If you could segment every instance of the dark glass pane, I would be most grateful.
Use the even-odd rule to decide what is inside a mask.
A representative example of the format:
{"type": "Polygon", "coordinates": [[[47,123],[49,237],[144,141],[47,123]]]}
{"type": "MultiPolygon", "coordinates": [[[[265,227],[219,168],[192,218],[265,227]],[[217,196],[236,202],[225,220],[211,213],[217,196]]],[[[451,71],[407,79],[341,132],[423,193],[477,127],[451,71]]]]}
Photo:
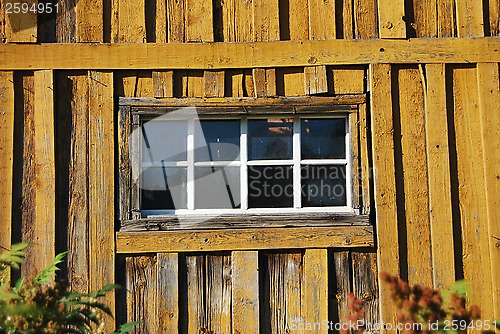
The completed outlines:
{"type": "Polygon", "coordinates": [[[142,161],[147,162],[174,161],[187,161],[187,121],[153,121],[145,122],[139,131],[141,131],[142,143],[142,161]]]}
{"type": "Polygon", "coordinates": [[[249,160],[270,160],[279,159],[281,160],[292,159],[293,149],[293,119],[262,119],[257,120],[248,120],[248,156],[249,160]]]}
{"type": "Polygon", "coordinates": [[[292,166],[248,166],[248,204],[249,208],[268,208],[293,207],[293,170],[292,166]]]}
{"type": "Polygon", "coordinates": [[[195,161],[231,161],[239,159],[240,147],[240,120],[205,120],[200,122],[200,126],[195,126],[195,161]]]}
{"type": "Polygon", "coordinates": [[[187,191],[186,187],[187,181],[187,168],[156,168],[148,168],[144,170],[141,176],[141,209],[146,210],[187,209],[187,191]]]}
{"type": "Polygon", "coordinates": [[[334,119],[301,119],[301,159],[343,159],[346,157],[345,146],[345,119],[341,118],[334,119]]]}
{"type": "Polygon", "coordinates": [[[240,207],[240,167],[234,167],[216,168],[208,167],[195,167],[195,209],[231,209],[240,207]]]}
{"type": "Polygon", "coordinates": [[[308,165],[301,168],[302,207],[344,206],[347,205],[346,184],[346,165],[308,165]]]}

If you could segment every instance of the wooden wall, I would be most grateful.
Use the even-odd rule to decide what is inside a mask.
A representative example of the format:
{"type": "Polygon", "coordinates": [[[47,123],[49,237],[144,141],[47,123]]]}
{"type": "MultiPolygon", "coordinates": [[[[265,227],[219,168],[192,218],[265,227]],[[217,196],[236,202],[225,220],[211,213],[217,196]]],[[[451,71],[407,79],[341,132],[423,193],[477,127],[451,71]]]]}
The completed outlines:
{"type": "MultiPolygon", "coordinates": [[[[346,291],[350,288],[363,297],[374,318],[379,311],[384,322],[393,322],[392,306],[384,287],[380,287],[380,302],[375,288],[377,270],[397,273],[412,283],[422,283],[445,289],[458,278],[465,278],[472,284],[472,301],[480,305],[485,319],[500,318],[500,265],[499,182],[500,157],[498,152],[500,88],[498,57],[491,47],[500,33],[500,0],[450,0],[338,0],[334,1],[300,0],[173,0],[63,0],[58,15],[7,15],[0,9],[0,79],[0,244],[7,247],[11,241],[34,241],[21,274],[32,274],[50,262],[56,252],[69,250],[66,272],[76,290],[86,291],[118,279],[129,288],[116,298],[119,320],[144,320],[137,333],[159,332],[159,323],[167,332],[196,333],[200,331],[219,333],[285,333],[291,318],[335,320],[343,315],[346,291]],[[154,253],[124,256],[115,254],[117,161],[117,97],[251,97],[355,94],[366,93],[369,101],[367,126],[370,149],[365,158],[373,166],[374,223],[376,227],[376,255],[372,249],[291,249],[284,251],[229,251],[222,253],[154,253]],[[177,65],[183,61],[180,54],[174,70],[157,58],[158,68],[141,69],[124,61],[98,68],[100,52],[90,53],[72,68],[66,64],[44,65],[43,58],[51,49],[40,45],[40,62],[28,54],[6,57],[17,43],[164,43],[313,41],[363,39],[354,48],[375,47],[379,52],[368,59],[349,55],[323,62],[321,57],[310,56],[302,66],[284,66],[279,51],[269,55],[269,66],[240,68],[230,65],[192,68],[186,60],[185,70],[177,65]],[[406,53],[385,49],[384,39],[433,38],[406,53]],[[468,37],[484,37],[474,42],[485,46],[476,53],[468,37]],[[447,52],[439,48],[446,37],[460,37],[455,40],[446,40],[447,52]],[[260,289],[249,289],[249,282],[256,282],[260,289]]],[[[220,61],[235,58],[222,52],[212,56],[220,61]]],[[[304,54],[315,53],[298,44],[293,46],[304,54]]],[[[338,50],[324,50],[325,58],[338,50]]]]}

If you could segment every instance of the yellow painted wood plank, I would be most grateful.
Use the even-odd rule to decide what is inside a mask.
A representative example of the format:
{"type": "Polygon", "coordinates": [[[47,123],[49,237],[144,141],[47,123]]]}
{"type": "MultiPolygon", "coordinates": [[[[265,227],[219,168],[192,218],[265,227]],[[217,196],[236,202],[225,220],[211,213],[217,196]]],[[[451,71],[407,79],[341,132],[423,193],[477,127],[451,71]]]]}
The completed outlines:
{"type": "MultiPolygon", "coordinates": [[[[12,43],[37,43],[37,13],[30,12],[26,13],[19,13],[5,14],[5,33],[6,41],[12,43]]],[[[27,1],[18,2],[18,4],[25,3],[30,7],[37,4],[38,0],[25,0],[27,1]]],[[[2,0],[3,7],[6,11],[6,4],[9,3],[13,5],[16,2],[7,0],[2,0]]],[[[14,11],[13,7],[11,11],[14,11]]]]}
{"type": "Polygon", "coordinates": [[[213,25],[213,9],[212,2],[203,0],[186,0],[186,4],[185,8],[186,12],[186,23],[185,30],[187,42],[214,42],[213,25]]]}
{"type": "Polygon", "coordinates": [[[377,39],[365,40],[287,41],[278,41],[247,43],[171,43],[164,44],[144,43],[101,44],[97,45],[79,43],[29,45],[31,44],[0,44],[0,58],[9,60],[0,63],[0,70],[75,69],[125,69],[129,70],[192,69],[214,69],[284,67],[323,65],[336,65],[390,63],[398,64],[417,63],[455,63],[500,62],[500,38],[461,38],[390,40],[377,39]],[[323,52],[330,49],[333,52],[323,52]]]}
{"type": "Polygon", "coordinates": [[[404,21],[405,11],[404,5],[404,0],[379,0],[378,2],[379,32],[380,38],[406,38],[406,25],[404,21]]]}
{"type": "Polygon", "coordinates": [[[14,137],[14,76],[13,72],[0,72],[0,116],[1,120],[0,125],[0,195],[2,199],[0,206],[0,245],[4,248],[10,249],[11,244],[12,222],[13,180],[14,137]]]}
{"type": "Polygon", "coordinates": [[[440,37],[451,37],[456,36],[455,31],[456,20],[455,13],[455,0],[437,0],[437,27],[438,31],[437,36],[440,37]]]}
{"type": "Polygon", "coordinates": [[[168,43],[177,42],[181,43],[186,41],[186,0],[167,0],[168,39],[168,43]]]}
{"type": "Polygon", "coordinates": [[[33,222],[34,242],[32,251],[36,253],[37,259],[36,269],[42,270],[48,267],[53,261],[55,254],[55,240],[56,236],[55,227],[55,166],[54,99],[54,80],[52,71],[47,70],[34,72],[35,94],[35,113],[34,117],[35,141],[35,218],[33,222]]]}
{"type": "Polygon", "coordinates": [[[359,134],[360,164],[360,170],[353,176],[360,179],[361,189],[361,204],[360,213],[367,214],[370,212],[371,200],[370,181],[371,177],[371,172],[369,152],[369,139],[371,131],[368,125],[369,121],[368,117],[366,104],[361,104],[358,106],[359,134]]]}
{"type": "Polygon", "coordinates": [[[157,253],[157,294],[156,294],[158,314],[158,333],[170,334],[173,333],[179,333],[179,255],[176,253],[157,253]]]}
{"type": "Polygon", "coordinates": [[[206,328],[208,332],[226,334],[231,334],[231,303],[232,299],[231,256],[227,253],[222,254],[213,254],[206,255],[206,271],[205,275],[206,289],[206,307],[205,311],[206,317],[206,328]]]}
{"type": "Polygon", "coordinates": [[[224,71],[212,71],[206,70],[203,77],[204,85],[204,97],[224,97],[224,93],[225,75],[224,71]]]}
{"type": "MultiPolygon", "coordinates": [[[[416,32],[416,37],[437,37],[438,29],[438,9],[437,4],[439,0],[420,0],[422,1],[413,2],[413,10],[415,18],[414,28],[416,32]]],[[[445,12],[441,14],[446,15],[445,12]]],[[[453,13],[448,14],[452,15],[453,13]]]]}
{"type": "Polygon", "coordinates": [[[76,19],[76,38],[77,42],[103,42],[104,34],[104,7],[103,0],[78,0],[75,7],[76,19]]]}
{"type": "Polygon", "coordinates": [[[168,0],[155,0],[156,11],[155,22],[155,29],[156,27],[155,36],[155,43],[167,43],[169,39],[168,36],[169,32],[168,25],[169,24],[168,15],[170,14],[168,10],[168,0]]]}
{"type": "Polygon", "coordinates": [[[282,269],[282,276],[278,278],[277,284],[279,289],[283,289],[283,298],[274,306],[283,309],[283,315],[284,319],[277,318],[276,320],[282,323],[280,327],[285,329],[284,333],[299,334],[303,332],[299,329],[294,330],[291,326],[293,320],[295,320],[295,324],[303,323],[304,319],[302,313],[303,298],[302,294],[303,278],[301,270],[303,267],[303,254],[300,252],[292,252],[294,253],[282,254],[276,254],[275,256],[280,258],[282,269]]]}
{"type": "Polygon", "coordinates": [[[337,95],[342,94],[359,94],[365,92],[365,68],[361,66],[347,66],[343,67],[332,67],[328,70],[332,71],[333,81],[333,93],[337,95]]]}
{"type": "Polygon", "coordinates": [[[253,12],[254,34],[254,41],[267,41],[278,40],[280,39],[279,18],[279,5],[278,0],[253,0],[253,12]]]}
{"type": "MultiPolygon", "coordinates": [[[[89,76],[89,132],[88,136],[89,144],[89,217],[89,233],[90,237],[89,258],[90,284],[91,290],[100,289],[104,284],[115,282],[114,224],[110,223],[115,220],[114,196],[115,192],[114,183],[115,170],[114,161],[114,111],[113,72],[100,72],[90,71],[89,76]]],[[[111,293],[104,298],[105,304],[113,310],[115,303],[114,294],[111,293]]],[[[106,327],[107,331],[114,331],[109,320],[106,327]]]]}
{"type": "Polygon", "coordinates": [[[290,40],[305,40],[309,39],[309,22],[308,5],[307,1],[299,0],[291,0],[288,2],[289,10],[288,14],[289,18],[289,28],[290,40]]]}
{"type": "Polygon", "coordinates": [[[190,255],[186,256],[187,274],[186,273],[187,283],[187,334],[197,334],[207,330],[205,313],[206,307],[206,299],[204,295],[205,289],[204,281],[206,272],[205,257],[203,256],[194,256],[190,255]]]}
{"type": "Polygon", "coordinates": [[[324,93],[328,92],[327,71],[326,66],[316,66],[312,67],[304,67],[304,79],[305,95],[312,95],[324,93]]]}
{"type": "Polygon", "coordinates": [[[233,334],[254,333],[258,333],[260,329],[260,325],[259,320],[260,316],[259,309],[259,276],[258,251],[234,251],[232,255],[232,308],[233,334]]]}
{"type": "Polygon", "coordinates": [[[374,38],[378,36],[378,21],[377,23],[378,14],[377,5],[375,1],[367,0],[354,0],[354,16],[355,34],[355,38],[359,39],[363,39],[374,38]]]}
{"type": "Polygon", "coordinates": [[[483,6],[482,1],[468,0],[456,0],[456,28],[458,33],[458,37],[479,37],[484,36],[483,6]]]}
{"type": "MultiPolygon", "coordinates": [[[[342,38],[347,39],[353,39],[355,30],[354,19],[355,12],[354,11],[354,0],[343,0],[342,5],[342,13],[336,13],[337,17],[341,16],[342,22],[342,38]]],[[[337,25],[339,24],[337,21],[337,25]]]]}
{"type": "MultiPolygon", "coordinates": [[[[307,249],[304,254],[303,265],[303,278],[302,289],[303,293],[302,308],[302,314],[305,322],[310,324],[321,323],[328,318],[328,249],[307,249]]],[[[322,327],[313,331],[319,334],[328,332],[327,328],[322,327]]]]}
{"type": "Polygon", "coordinates": [[[477,63],[478,78],[480,119],[482,139],[483,158],[486,188],[485,192],[487,204],[488,224],[488,231],[490,250],[491,269],[493,288],[492,292],[494,313],[495,319],[500,319],[500,274],[497,269],[500,267],[500,224],[498,224],[500,217],[498,210],[500,206],[500,182],[499,178],[500,154],[498,148],[499,144],[500,124],[500,113],[498,109],[500,105],[500,94],[499,65],[496,63],[477,63]]]}
{"type": "Polygon", "coordinates": [[[139,1],[117,0],[117,5],[118,9],[117,14],[117,21],[116,25],[118,30],[117,33],[118,43],[124,43],[128,42],[137,43],[142,43],[146,41],[146,28],[145,5],[145,1],[139,1]]]}
{"type": "Polygon", "coordinates": [[[489,28],[490,36],[500,36],[500,1],[498,0],[489,0],[489,28]]]}
{"type": "Polygon", "coordinates": [[[453,69],[454,118],[458,180],[458,197],[460,212],[462,239],[462,257],[464,278],[471,284],[472,290],[470,300],[480,306],[482,315],[486,319],[492,319],[494,315],[493,308],[493,294],[492,269],[497,270],[497,268],[491,268],[491,256],[489,244],[491,240],[488,229],[488,211],[486,189],[483,149],[480,138],[481,132],[477,71],[475,67],[467,66],[453,69]]]}
{"type": "Polygon", "coordinates": [[[329,0],[309,0],[308,4],[309,12],[309,38],[312,40],[322,40],[335,39],[336,35],[335,16],[335,1],[329,0]]]}
{"type": "Polygon", "coordinates": [[[425,123],[427,147],[427,160],[429,195],[429,212],[432,248],[432,262],[433,284],[435,288],[444,289],[450,288],[455,280],[455,265],[454,254],[450,250],[454,249],[452,205],[451,194],[448,130],[446,97],[447,91],[444,64],[427,64],[426,71],[427,87],[425,105],[425,123]]]}
{"type": "MultiPolygon", "coordinates": [[[[395,173],[393,111],[392,72],[391,65],[387,64],[371,65],[370,72],[371,114],[373,161],[374,175],[374,188],[377,234],[377,256],[379,272],[388,272],[392,274],[399,274],[400,270],[398,234],[398,226],[395,173]]],[[[379,289],[381,321],[385,323],[393,323],[395,315],[395,307],[390,297],[389,288],[385,285],[381,284],[379,289]]]]}
{"type": "Polygon", "coordinates": [[[420,284],[427,286],[432,286],[431,247],[429,221],[429,191],[427,183],[428,178],[426,149],[424,103],[424,86],[422,81],[423,75],[416,67],[398,69],[399,104],[400,120],[404,197],[407,241],[406,245],[408,252],[408,281],[411,285],[420,284]]]}
{"type": "Polygon", "coordinates": [[[173,71],[152,71],[152,75],[154,94],[154,98],[164,98],[173,97],[173,71]]]}
{"type": "Polygon", "coordinates": [[[267,228],[259,230],[248,229],[207,230],[184,232],[171,231],[165,232],[151,232],[147,233],[135,232],[117,232],[117,252],[122,253],[153,252],[168,252],[233,250],[280,249],[286,248],[337,247],[356,247],[373,246],[373,228],[369,226],[336,226],[332,227],[298,228],[267,228]]]}

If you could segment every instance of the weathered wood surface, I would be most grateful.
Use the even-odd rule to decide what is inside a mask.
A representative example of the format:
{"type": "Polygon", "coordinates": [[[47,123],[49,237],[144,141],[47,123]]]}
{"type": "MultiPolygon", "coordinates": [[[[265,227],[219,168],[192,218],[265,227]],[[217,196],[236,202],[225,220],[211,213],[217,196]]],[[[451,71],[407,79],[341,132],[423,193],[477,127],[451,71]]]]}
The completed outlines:
{"type": "Polygon", "coordinates": [[[380,38],[406,38],[406,25],[404,20],[405,16],[405,1],[403,0],[391,1],[393,0],[380,0],[377,2],[378,6],[379,28],[380,38]]]}
{"type": "Polygon", "coordinates": [[[334,279],[336,288],[335,292],[335,303],[338,309],[339,323],[348,323],[347,317],[348,313],[349,315],[347,294],[352,291],[352,285],[349,274],[351,269],[350,259],[349,258],[350,252],[346,251],[337,251],[339,252],[334,252],[331,260],[334,262],[335,266],[334,275],[336,276],[331,278],[334,279]]]}
{"type": "Polygon", "coordinates": [[[365,323],[374,325],[380,321],[379,314],[379,300],[378,287],[379,283],[378,278],[376,253],[370,252],[358,252],[354,251],[351,253],[352,261],[352,274],[353,278],[352,291],[358,298],[362,300],[365,311],[365,323]]]}
{"type": "MultiPolygon", "coordinates": [[[[328,253],[327,249],[308,249],[304,251],[303,262],[303,270],[302,297],[300,303],[302,307],[302,317],[306,323],[320,323],[328,318],[328,253]]],[[[328,333],[328,328],[321,328],[315,333],[328,333]]]]}
{"type": "Polygon", "coordinates": [[[265,68],[298,66],[389,63],[442,63],[499,62],[500,58],[498,51],[500,47],[500,38],[460,38],[393,40],[337,40],[279,41],[244,43],[178,43],[156,44],[147,43],[129,44],[45,44],[38,45],[22,44],[0,44],[0,57],[10,61],[0,63],[0,70],[75,69],[220,69],[243,68],[265,68]]]}
{"type": "Polygon", "coordinates": [[[171,231],[167,232],[116,232],[116,248],[118,253],[173,252],[199,251],[272,249],[295,248],[359,247],[370,247],[374,245],[373,237],[373,228],[369,226],[336,226],[338,227],[292,228],[244,229],[233,229],[184,232],[171,231]]]}

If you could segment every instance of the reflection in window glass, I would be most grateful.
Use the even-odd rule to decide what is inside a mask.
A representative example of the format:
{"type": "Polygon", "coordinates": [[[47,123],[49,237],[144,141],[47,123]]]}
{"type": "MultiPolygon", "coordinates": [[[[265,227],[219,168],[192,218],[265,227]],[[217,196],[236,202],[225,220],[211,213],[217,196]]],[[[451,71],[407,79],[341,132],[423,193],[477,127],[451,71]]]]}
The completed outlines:
{"type": "Polygon", "coordinates": [[[200,121],[200,126],[196,126],[195,131],[195,161],[231,161],[239,159],[240,147],[240,120],[207,120],[205,121],[200,121]]]}
{"type": "Polygon", "coordinates": [[[346,157],[345,146],[345,136],[346,132],[345,127],[345,119],[341,118],[329,119],[301,119],[301,159],[343,159],[346,157]]]}
{"type": "Polygon", "coordinates": [[[234,209],[240,207],[240,167],[234,167],[216,168],[214,167],[195,167],[195,209],[234,209]]]}
{"type": "Polygon", "coordinates": [[[302,167],[301,166],[302,203],[302,207],[347,206],[346,169],[346,165],[307,165],[302,167]]]}
{"type": "Polygon", "coordinates": [[[293,119],[253,119],[248,121],[248,154],[249,160],[272,160],[276,159],[283,160],[292,159],[293,149],[293,119]]]}
{"type": "Polygon", "coordinates": [[[249,208],[270,208],[293,207],[293,166],[248,166],[248,202],[249,208]]]}
{"type": "Polygon", "coordinates": [[[187,178],[187,168],[168,168],[154,167],[152,168],[146,168],[141,175],[141,208],[145,210],[174,209],[183,209],[187,208],[187,194],[186,190],[187,178]]]}
{"type": "Polygon", "coordinates": [[[187,160],[187,121],[150,121],[143,124],[142,129],[142,162],[175,161],[183,161],[187,160]]]}

